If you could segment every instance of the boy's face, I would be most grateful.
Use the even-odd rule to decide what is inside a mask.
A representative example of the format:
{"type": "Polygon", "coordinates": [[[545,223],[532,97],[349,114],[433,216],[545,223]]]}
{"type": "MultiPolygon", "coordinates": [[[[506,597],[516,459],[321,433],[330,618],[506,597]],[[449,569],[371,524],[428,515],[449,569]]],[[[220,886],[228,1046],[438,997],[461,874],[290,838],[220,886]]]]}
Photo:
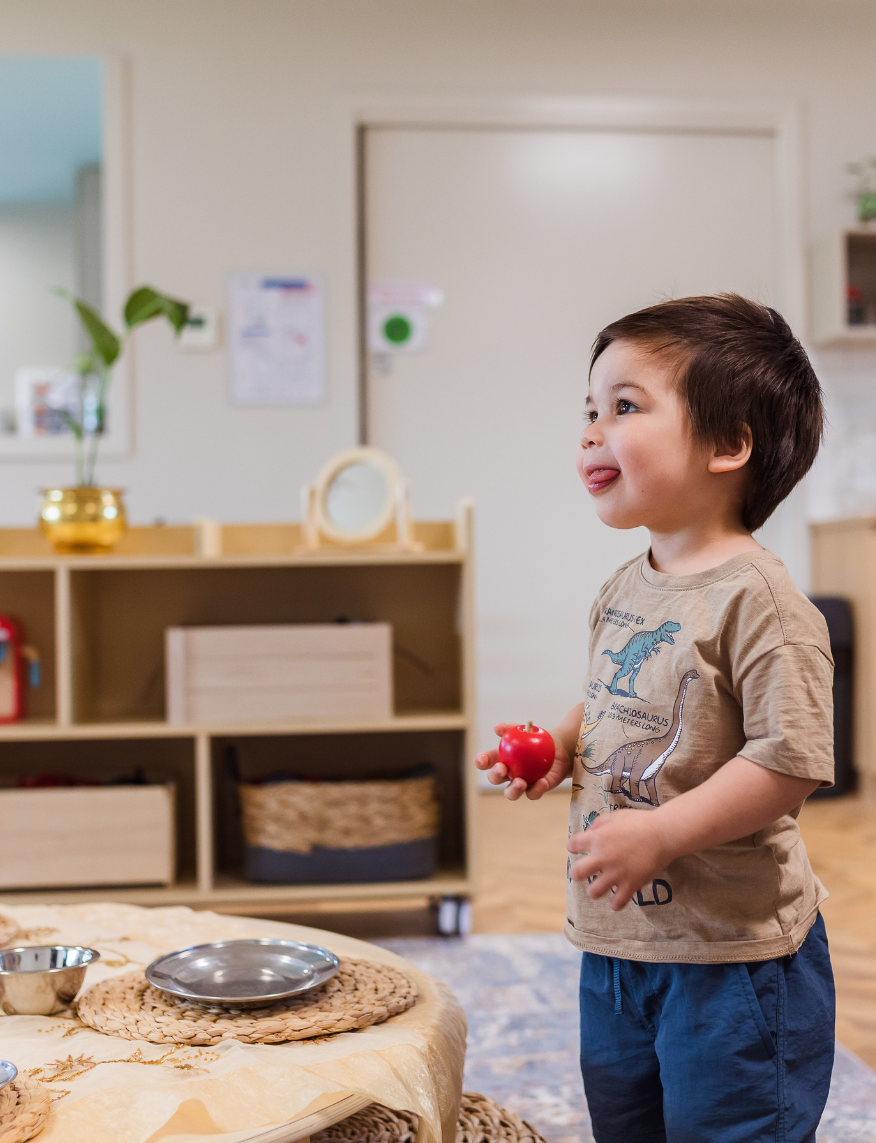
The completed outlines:
{"type": "Polygon", "coordinates": [[[585,425],[577,460],[579,474],[595,503],[598,517],[609,526],[622,529],[644,526],[655,532],[674,532],[688,526],[708,506],[709,498],[717,493],[709,463],[714,451],[694,440],[687,411],[673,384],[671,365],[662,358],[628,342],[615,341],[600,355],[593,367],[585,410],[585,425]]]}

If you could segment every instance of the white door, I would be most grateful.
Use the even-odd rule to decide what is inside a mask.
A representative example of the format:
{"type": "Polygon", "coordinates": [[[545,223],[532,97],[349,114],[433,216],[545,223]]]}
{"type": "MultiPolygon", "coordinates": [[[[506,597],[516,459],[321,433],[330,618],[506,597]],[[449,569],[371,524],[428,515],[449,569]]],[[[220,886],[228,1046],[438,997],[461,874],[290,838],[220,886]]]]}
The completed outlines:
{"type": "Polygon", "coordinates": [[[531,719],[551,727],[582,694],[589,607],[598,588],[617,565],[647,547],[645,531],[615,532],[600,524],[574,469],[576,445],[582,427],[589,349],[596,334],[610,320],[666,297],[731,289],[767,302],[776,297],[777,267],[773,139],[767,135],[525,130],[378,128],[366,132],[366,235],[369,278],[430,280],[443,288],[447,300],[433,312],[424,351],[394,355],[388,371],[369,370],[369,442],[393,454],[410,481],[414,516],[446,519],[464,494],[475,497],[480,744],[492,744],[491,725],[499,719],[531,719]]]}

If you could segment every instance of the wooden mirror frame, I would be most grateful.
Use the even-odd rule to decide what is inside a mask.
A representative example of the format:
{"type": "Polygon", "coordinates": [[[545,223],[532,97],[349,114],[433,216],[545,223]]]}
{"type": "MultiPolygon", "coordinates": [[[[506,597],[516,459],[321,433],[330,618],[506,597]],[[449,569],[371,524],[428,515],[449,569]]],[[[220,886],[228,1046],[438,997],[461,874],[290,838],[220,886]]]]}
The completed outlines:
{"type": "Polygon", "coordinates": [[[341,452],[328,462],[318,474],[315,484],[302,488],[302,516],[305,547],[313,549],[326,542],[343,546],[377,544],[384,546],[387,532],[395,525],[395,541],[388,546],[408,550],[419,550],[422,545],[412,542],[407,483],[394,460],[381,450],[368,446],[363,446],[341,452]],[[344,469],[359,464],[370,464],[382,471],[387,483],[388,493],[385,505],[378,518],[367,527],[354,532],[338,528],[328,516],[325,506],[328,493],[333,481],[344,469]]]}

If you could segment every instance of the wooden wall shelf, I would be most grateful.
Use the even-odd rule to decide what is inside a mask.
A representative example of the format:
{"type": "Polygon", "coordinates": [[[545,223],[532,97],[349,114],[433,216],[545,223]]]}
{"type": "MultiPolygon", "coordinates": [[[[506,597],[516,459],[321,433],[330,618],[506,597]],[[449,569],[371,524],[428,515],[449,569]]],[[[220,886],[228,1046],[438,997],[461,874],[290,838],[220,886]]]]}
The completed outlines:
{"type": "Polygon", "coordinates": [[[876,229],[861,227],[830,234],[814,245],[812,256],[812,331],[815,344],[823,348],[876,347],[876,229]]]}
{"type": "Polygon", "coordinates": [[[472,830],[475,778],[472,767],[474,711],[471,503],[463,502],[456,520],[414,524],[414,535],[425,547],[417,553],[384,548],[302,550],[298,525],[238,525],[222,527],[222,555],[197,556],[197,528],[132,528],[114,555],[58,557],[35,529],[0,529],[0,611],[18,617],[43,658],[43,685],[31,693],[29,718],[0,728],[0,775],[61,771],[106,778],[138,764],[151,779],[177,782],[178,881],[167,887],[5,891],[0,900],[9,902],[109,900],[143,904],[177,904],[251,912],[281,912],[307,902],[404,898],[468,897],[473,893],[472,830]],[[230,817],[220,755],[231,744],[240,749],[249,779],[306,760],[307,772],[337,771],[337,758],[356,758],[362,774],[430,761],[436,765],[443,797],[439,873],[429,880],[367,885],[297,886],[252,885],[237,873],[239,841],[230,817]],[[172,625],[330,622],[339,618],[388,621],[393,625],[395,714],[377,721],[170,725],[164,719],[164,629],[172,625]]]}

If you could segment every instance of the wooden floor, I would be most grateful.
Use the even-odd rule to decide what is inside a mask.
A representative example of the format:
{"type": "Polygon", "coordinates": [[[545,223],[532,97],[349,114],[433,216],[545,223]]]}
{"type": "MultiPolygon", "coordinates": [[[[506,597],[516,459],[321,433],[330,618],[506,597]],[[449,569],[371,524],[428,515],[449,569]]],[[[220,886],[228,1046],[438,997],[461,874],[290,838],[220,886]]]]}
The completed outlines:
{"type": "Polygon", "coordinates": [[[810,802],[801,813],[801,830],[815,871],[831,895],[822,908],[828,933],[837,989],[837,1038],[876,1069],[876,806],[864,805],[855,798],[810,802]]]}
{"type": "Polygon", "coordinates": [[[474,932],[499,934],[560,931],[564,925],[566,913],[565,902],[566,840],[568,836],[569,793],[560,791],[532,803],[524,798],[512,803],[500,794],[489,792],[480,795],[478,809],[480,866],[478,891],[473,910],[474,932]]]}
{"type": "MultiPolygon", "coordinates": [[[[837,1035],[840,1041],[876,1068],[876,807],[866,807],[855,798],[809,802],[801,816],[801,829],[814,869],[832,896],[822,907],[830,942],[837,989],[837,1035]]],[[[563,926],[568,795],[552,794],[537,802],[509,802],[498,794],[486,793],[479,798],[481,883],[474,911],[474,931],[481,933],[512,933],[557,931],[563,926]]]]}

